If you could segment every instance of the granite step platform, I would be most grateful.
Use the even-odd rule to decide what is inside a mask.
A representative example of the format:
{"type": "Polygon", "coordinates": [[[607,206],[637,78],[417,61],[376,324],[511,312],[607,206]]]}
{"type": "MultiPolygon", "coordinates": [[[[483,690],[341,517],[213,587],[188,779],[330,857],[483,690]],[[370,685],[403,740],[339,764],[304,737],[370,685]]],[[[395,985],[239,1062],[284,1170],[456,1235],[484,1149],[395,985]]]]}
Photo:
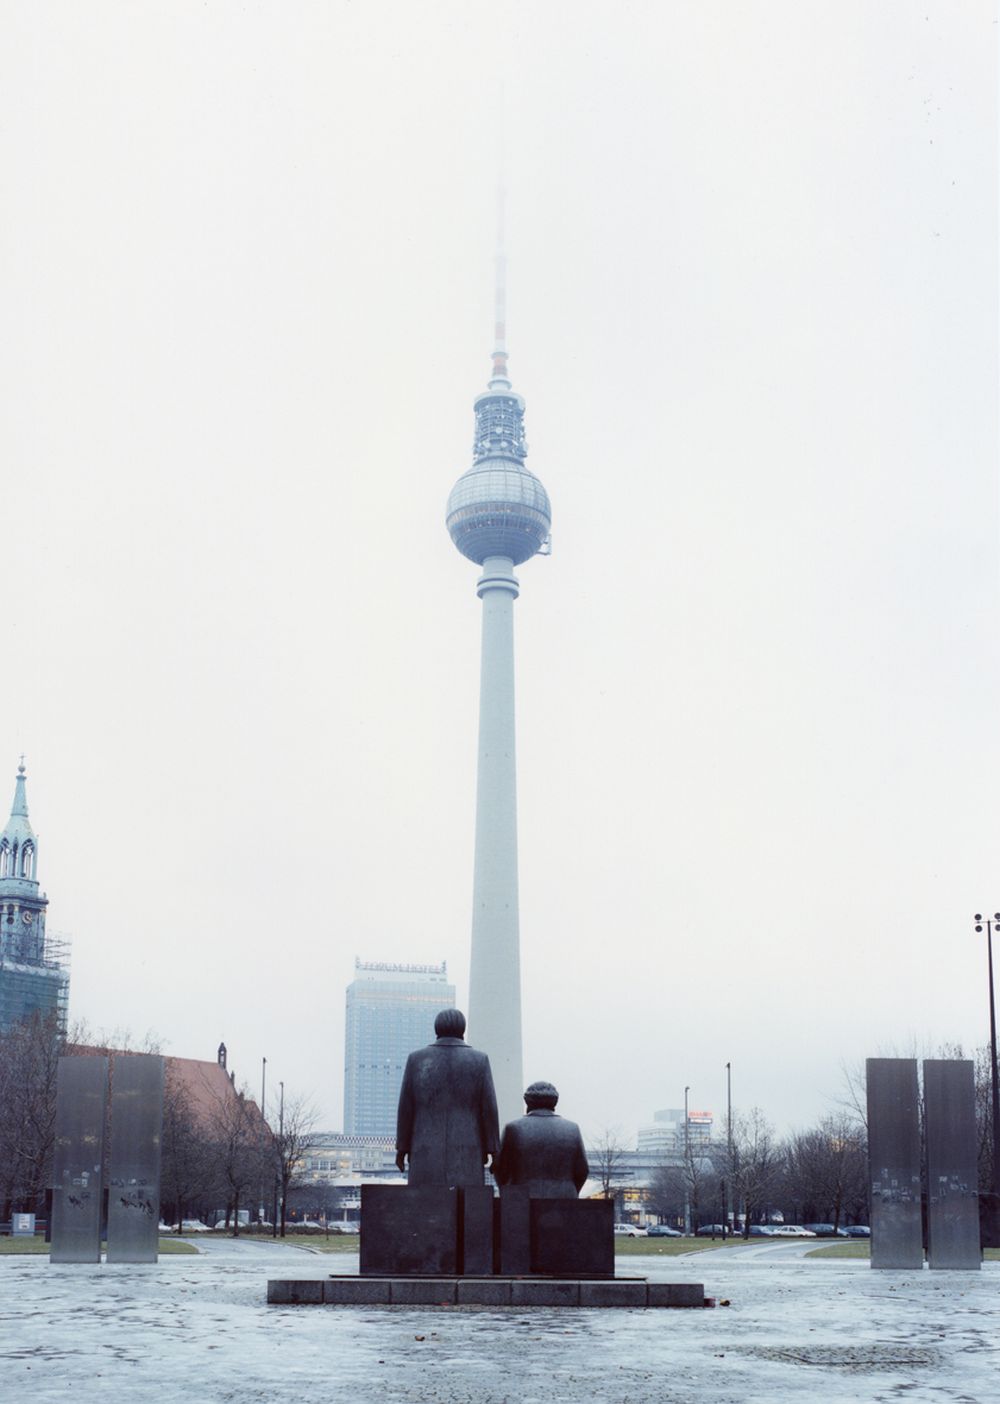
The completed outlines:
{"type": "Polygon", "coordinates": [[[703,1284],[651,1282],[640,1279],[587,1280],[502,1277],[387,1277],[337,1275],[316,1279],[272,1279],[267,1284],[267,1304],[286,1305],[405,1305],[427,1307],[449,1307],[469,1305],[504,1307],[555,1307],[700,1308],[706,1305],[703,1284]]]}

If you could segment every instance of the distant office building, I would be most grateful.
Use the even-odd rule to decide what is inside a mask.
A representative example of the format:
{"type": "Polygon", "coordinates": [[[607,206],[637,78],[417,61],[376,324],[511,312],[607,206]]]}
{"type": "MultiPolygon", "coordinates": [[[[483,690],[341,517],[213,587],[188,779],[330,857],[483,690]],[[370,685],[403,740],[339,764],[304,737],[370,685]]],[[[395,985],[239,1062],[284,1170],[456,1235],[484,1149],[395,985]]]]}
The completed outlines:
{"type": "Polygon", "coordinates": [[[349,1136],[391,1137],[395,1135],[397,1103],[407,1054],[434,1040],[433,1021],[439,1010],[455,1005],[455,988],[448,983],[446,965],[419,965],[363,962],[355,959],[355,978],[346,990],[344,1133],[349,1136]]]}
{"type": "MultiPolygon", "coordinates": [[[[638,1128],[637,1150],[644,1155],[658,1154],[667,1157],[682,1156],[685,1148],[684,1109],[664,1109],[654,1113],[654,1124],[638,1128]]],[[[705,1152],[711,1141],[714,1115],[709,1111],[688,1110],[687,1143],[691,1150],[705,1152]]]]}
{"type": "Polygon", "coordinates": [[[0,837],[0,1033],[33,1014],[54,1014],[63,1033],[66,1026],[69,980],[66,943],[45,933],[47,898],[40,890],[37,878],[38,844],[28,818],[25,769],[23,759],[18,771],[11,815],[0,837]]]}
{"type": "Polygon", "coordinates": [[[354,1135],[335,1133],[318,1133],[311,1137],[308,1155],[304,1157],[296,1176],[311,1183],[383,1178],[400,1179],[400,1174],[395,1163],[395,1134],[388,1136],[354,1135]]]}

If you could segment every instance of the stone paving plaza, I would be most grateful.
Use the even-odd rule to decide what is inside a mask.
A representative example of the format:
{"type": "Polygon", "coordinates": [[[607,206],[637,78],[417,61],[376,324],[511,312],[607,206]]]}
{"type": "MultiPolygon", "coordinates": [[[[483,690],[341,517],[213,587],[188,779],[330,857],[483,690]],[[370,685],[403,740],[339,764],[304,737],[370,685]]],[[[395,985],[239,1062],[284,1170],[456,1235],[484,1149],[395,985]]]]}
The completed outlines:
{"type": "Polygon", "coordinates": [[[732,1302],[714,1309],[665,1311],[275,1307],[264,1304],[269,1276],[317,1276],[358,1270],[353,1255],[321,1255],[288,1246],[213,1240],[196,1256],[167,1256],[157,1266],[51,1266],[45,1257],[0,1257],[0,1379],[4,1404],[109,1404],[317,1404],[328,1400],[426,1401],[430,1404],[558,1404],[562,1401],[762,1403],[771,1400],[914,1401],[992,1404],[1000,1395],[1000,1262],[977,1273],[873,1273],[864,1261],[807,1260],[805,1244],[747,1245],[678,1258],[632,1257],[620,1260],[619,1270],[661,1281],[704,1281],[706,1293],[732,1302]]]}

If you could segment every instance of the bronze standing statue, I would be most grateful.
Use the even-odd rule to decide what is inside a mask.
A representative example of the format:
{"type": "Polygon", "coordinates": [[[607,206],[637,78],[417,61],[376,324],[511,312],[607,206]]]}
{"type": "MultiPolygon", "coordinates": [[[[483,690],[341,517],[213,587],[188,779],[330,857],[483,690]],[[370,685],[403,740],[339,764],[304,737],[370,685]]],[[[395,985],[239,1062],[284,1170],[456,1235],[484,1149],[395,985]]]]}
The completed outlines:
{"type": "Polygon", "coordinates": [[[400,1171],[406,1169],[410,1186],[483,1186],[485,1164],[497,1155],[499,1146],[498,1113],[489,1057],[464,1043],[465,1017],[458,1009],[442,1010],[435,1019],[436,1042],[408,1055],[398,1103],[396,1163],[400,1171]]]}
{"type": "Polygon", "coordinates": [[[505,1126],[498,1159],[492,1170],[502,1192],[505,1185],[527,1185],[530,1198],[564,1199],[577,1197],[588,1176],[589,1167],[579,1126],[554,1112],[559,1097],[556,1088],[549,1082],[534,1082],[524,1092],[527,1114],[505,1126]]]}

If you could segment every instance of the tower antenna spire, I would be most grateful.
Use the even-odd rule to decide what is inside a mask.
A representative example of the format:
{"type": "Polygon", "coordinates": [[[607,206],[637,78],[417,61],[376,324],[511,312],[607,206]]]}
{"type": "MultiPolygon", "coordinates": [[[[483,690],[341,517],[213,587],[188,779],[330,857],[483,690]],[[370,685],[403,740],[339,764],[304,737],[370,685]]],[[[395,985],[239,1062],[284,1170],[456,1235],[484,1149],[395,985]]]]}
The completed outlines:
{"type": "Polygon", "coordinates": [[[489,389],[510,389],[510,383],[507,365],[506,320],[506,264],[505,211],[506,195],[501,159],[501,168],[497,191],[497,222],[495,268],[495,316],[493,361],[492,374],[489,384],[489,389]]]}

